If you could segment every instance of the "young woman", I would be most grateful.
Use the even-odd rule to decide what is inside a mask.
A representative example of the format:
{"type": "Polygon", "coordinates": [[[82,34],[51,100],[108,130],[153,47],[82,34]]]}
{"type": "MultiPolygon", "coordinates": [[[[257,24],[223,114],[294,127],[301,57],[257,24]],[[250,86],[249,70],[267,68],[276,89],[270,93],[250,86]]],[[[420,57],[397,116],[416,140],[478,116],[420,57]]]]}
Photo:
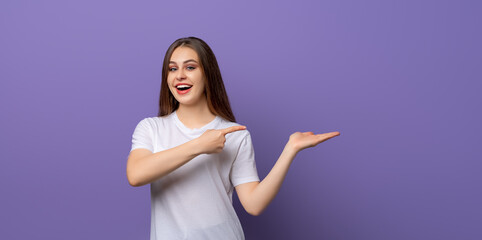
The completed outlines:
{"type": "Polygon", "coordinates": [[[246,211],[252,215],[259,215],[275,197],[296,154],[303,149],[314,146],[341,133],[335,132],[315,135],[311,132],[296,132],[291,135],[279,158],[267,176],[260,182],[257,174],[251,137],[245,126],[237,124],[231,109],[215,56],[209,46],[199,38],[189,37],[176,40],[168,49],[164,58],[158,116],[143,119],[137,125],[133,134],[131,151],[127,161],[127,179],[132,186],[151,185],[151,240],[164,239],[244,239],[243,230],[232,204],[232,193],[235,188],[242,205],[246,211]]]}

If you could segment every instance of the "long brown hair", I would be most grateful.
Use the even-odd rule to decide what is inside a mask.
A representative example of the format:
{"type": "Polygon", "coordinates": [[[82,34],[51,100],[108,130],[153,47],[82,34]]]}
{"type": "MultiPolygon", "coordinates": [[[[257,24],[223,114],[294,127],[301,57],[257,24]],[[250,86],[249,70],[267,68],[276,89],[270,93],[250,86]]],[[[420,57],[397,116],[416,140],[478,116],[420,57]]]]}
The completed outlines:
{"type": "Polygon", "coordinates": [[[158,117],[169,115],[179,108],[179,103],[173,96],[168,87],[167,78],[169,71],[169,62],[173,52],[177,48],[183,46],[193,49],[197,54],[199,58],[201,67],[205,76],[206,82],[205,95],[207,99],[208,107],[212,113],[232,122],[235,122],[235,118],[231,108],[227,94],[224,85],[219,67],[215,55],[209,46],[201,39],[194,37],[187,37],[178,39],[172,43],[166,52],[163,63],[162,74],[161,88],[160,92],[158,117]]]}

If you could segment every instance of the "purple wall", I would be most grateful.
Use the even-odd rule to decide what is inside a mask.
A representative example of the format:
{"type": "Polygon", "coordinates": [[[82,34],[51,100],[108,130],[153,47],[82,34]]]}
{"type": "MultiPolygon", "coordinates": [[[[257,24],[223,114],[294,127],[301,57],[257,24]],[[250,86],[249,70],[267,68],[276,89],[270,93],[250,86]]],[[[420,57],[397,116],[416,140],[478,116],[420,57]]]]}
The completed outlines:
{"type": "Polygon", "coordinates": [[[246,214],[236,198],[235,204],[248,239],[482,239],[482,191],[481,114],[482,64],[480,1],[272,1],[171,1],[7,1],[0,2],[0,106],[1,110],[0,213],[0,239],[148,239],[150,223],[149,186],[135,188],[128,185],[125,170],[133,129],[142,118],[156,115],[162,58],[169,44],[180,36],[198,36],[210,44],[217,56],[238,122],[247,125],[253,138],[260,177],[266,176],[291,133],[296,131],[341,132],[340,136],[300,153],[291,168],[278,196],[261,216],[253,217],[246,214]]]}

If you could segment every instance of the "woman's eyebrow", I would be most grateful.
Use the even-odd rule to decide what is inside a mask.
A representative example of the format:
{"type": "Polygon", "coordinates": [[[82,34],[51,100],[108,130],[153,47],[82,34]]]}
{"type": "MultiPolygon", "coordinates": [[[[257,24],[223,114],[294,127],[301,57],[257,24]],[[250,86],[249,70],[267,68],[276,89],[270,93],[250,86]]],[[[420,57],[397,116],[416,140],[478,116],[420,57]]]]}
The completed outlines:
{"type": "MultiPolygon", "coordinates": [[[[184,63],[193,62],[198,63],[196,60],[192,59],[189,59],[183,62],[184,63]]],[[[176,64],[176,62],[175,61],[171,61],[168,63],[172,63],[176,64]]]]}

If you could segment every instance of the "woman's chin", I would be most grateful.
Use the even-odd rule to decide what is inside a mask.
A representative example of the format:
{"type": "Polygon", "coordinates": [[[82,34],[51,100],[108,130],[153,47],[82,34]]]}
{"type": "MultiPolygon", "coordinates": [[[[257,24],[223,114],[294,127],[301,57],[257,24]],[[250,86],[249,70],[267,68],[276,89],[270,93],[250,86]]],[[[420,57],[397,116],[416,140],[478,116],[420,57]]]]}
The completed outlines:
{"type": "Polygon", "coordinates": [[[191,106],[193,106],[197,104],[195,103],[199,102],[192,99],[188,99],[182,98],[181,99],[177,99],[177,101],[178,101],[180,105],[191,106]]]}

